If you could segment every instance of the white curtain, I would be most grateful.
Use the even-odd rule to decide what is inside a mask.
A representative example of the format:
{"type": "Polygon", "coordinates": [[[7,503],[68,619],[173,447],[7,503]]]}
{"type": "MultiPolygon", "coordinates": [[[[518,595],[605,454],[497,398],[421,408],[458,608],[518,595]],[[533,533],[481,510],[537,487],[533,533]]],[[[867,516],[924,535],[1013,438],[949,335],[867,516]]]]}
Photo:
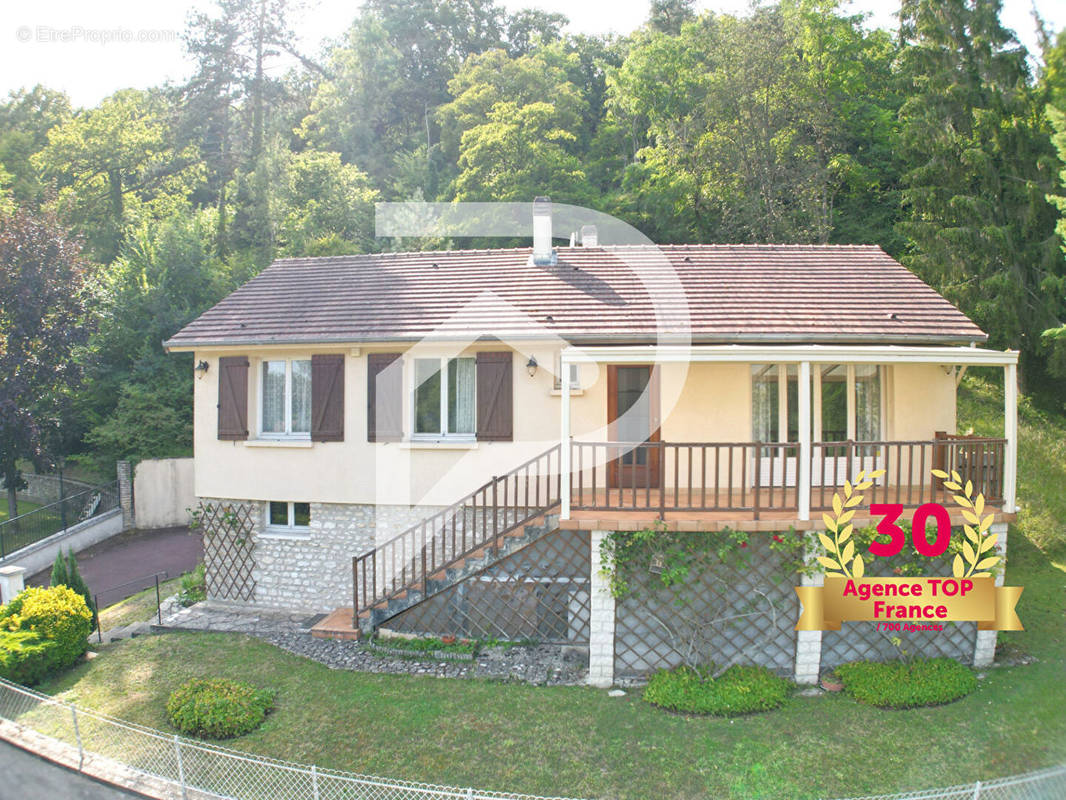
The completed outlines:
{"type": "Polygon", "coordinates": [[[270,361],[263,363],[262,413],[263,417],[261,426],[263,433],[285,433],[285,373],[286,365],[284,361],[270,361]]]}
{"type": "Polygon", "coordinates": [[[474,358],[460,358],[449,360],[449,433],[466,434],[475,434],[476,416],[476,362],[474,358]]]}
{"type": "Polygon", "coordinates": [[[752,396],[753,408],[753,437],[756,442],[775,442],[778,437],[778,370],[776,365],[752,365],[753,377],[752,396]]]}
{"type": "Polygon", "coordinates": [[[291,362],[291,404],[292,424],[291,433],[309,433],[311,429],[311,360],[301,360],[291,362]]]}
{"type": "Polygon", "coordinates": [[[881,437],[881,403],[880,368],[875,365],[856,365],[855,372],[856,437],[861,441],[878,441],[881,437]]]}

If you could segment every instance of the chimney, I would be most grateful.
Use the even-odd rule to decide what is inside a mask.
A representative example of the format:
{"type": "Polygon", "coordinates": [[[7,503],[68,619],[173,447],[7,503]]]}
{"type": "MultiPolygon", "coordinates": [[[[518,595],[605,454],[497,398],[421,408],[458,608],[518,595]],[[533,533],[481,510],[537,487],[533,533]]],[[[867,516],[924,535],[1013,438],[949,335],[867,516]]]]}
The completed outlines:
{"type": "Polygon", "coordinates": [[[539,196],[534,199],[533,206],[533,249],[532,260],[535,265],[553,265],[556,261],[556,255],[552,247],[552,208],[550,198],[545,196],[539,196]]]}
{"type": "Polygon", "coordinates": [[[583,247],[598,247],[598,233],[596,225],[583,225],[580,233],[581,243],[583,247]]]}

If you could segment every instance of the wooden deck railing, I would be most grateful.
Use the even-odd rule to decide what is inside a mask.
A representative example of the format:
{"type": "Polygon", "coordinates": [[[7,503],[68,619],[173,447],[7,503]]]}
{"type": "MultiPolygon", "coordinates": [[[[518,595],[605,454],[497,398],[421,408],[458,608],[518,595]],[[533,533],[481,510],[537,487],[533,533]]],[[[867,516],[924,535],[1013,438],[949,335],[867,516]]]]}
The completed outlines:
{"type": "Polygon", "coordinates": [[[501,476],[495,477],[457,502],[417,523],[386,542],[352,559],[354,623],[358,627],[358,616],[361,611],[409,589],[421,589],[424,593],[426,579],[462,558],[483,548],[494,546],[500,537],[558,505],[560,494],[559,445],[555,445],[501,476]]]}
{"type": "MultiPolygon", "coordinates": [[[[570,503],[573,510],[617,510],[671,512],[750,512],[756,519],[761,512],[798,511],[799,443],[693,443],[659,442],[631,443],[574,441],[571,452],[570,503]]],[[[900,503],[910,508],[934,500],[945,501],[950,498],[930,472],[933,468],[958,471],[964,480],[970,480],[990,505],[1002,504],[1006,439],[961,437],[918,441],[851,441],[811,443],[810,507],[813,512],[829,508],[837,488],[863,470],[885,469],[867,497],[873,503],[900,503]]]]}

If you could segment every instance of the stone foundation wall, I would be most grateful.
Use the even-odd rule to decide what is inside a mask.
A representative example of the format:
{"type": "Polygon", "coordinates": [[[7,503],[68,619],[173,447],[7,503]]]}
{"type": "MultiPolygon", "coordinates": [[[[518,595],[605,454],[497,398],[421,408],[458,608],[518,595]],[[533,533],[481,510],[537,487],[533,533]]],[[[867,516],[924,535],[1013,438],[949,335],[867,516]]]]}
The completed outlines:
{"type": "MultiPolygon", "coordinates": [[[[327,612],[352,603],[351,558],[369,550],[437,511],[434,507],[378,506],[367,504],[335,504],[311,503],[311,520],[308,530],[272,531],[265,526],[267,504],[263,501],[202,499],[206,503],[237,503],[252,508],[253,567],[252,572],[255,582],[254,605],[312,612],[327,612]]],[[[209,571],[223,567],[209,560],[206,566],[209,571]]]]}

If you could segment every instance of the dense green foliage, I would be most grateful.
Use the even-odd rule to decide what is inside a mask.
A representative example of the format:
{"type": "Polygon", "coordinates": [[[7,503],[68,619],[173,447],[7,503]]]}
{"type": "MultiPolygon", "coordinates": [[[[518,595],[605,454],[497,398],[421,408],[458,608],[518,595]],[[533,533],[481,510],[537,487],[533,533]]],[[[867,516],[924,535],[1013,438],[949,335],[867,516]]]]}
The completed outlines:
{"type": "Polygon", "coordinates": [[[836,667],[836,673],[843,684],[846,693],[860,702],[879,707],[901,709],[942,704],[955,701],[973,692],[977,686],[977,680],[972,670],[949,657],[910,661],[870,662],[854,662],[836,667]]]}
{"type": "Polygon", "coordinates": [[[90,591],[80,573],[76,557],[72,549],[69,548],[65,556],[61,550],[57,554],[50,576],[50,586],[66,586],[82,597],[93,616],[92,622],[95,627],[97,616],[97,611],[90,591]]]}
{"type": "Polygon", "coordinates": [[[183,733],[215,739],[233,738],[250,732],[259,726],[273,707],[275,695],[274,691],[259,689],[248,684],[222,679],[195,679],[186,683],[171,694],[166,705],[167,716],[172,725],[183,733]]]}
{"type": "Polygon", "coordinates": [[[92,615],[82,596],[66,586],[55,586],[50,588],[32,587],[25,590],[0,609],[0,676],[23,684],[35,684],[45,677],[74,664],[87,650],[87,640],[92,624],[92,615]]]}
{"type": "Polygon", "coordinates": [[[696,669],[685,666],[658,672],[651,677],[642,698],[652,704],[668,710],[684,713],[732,716],[775,709],[782,705],[791,692],[792,684],[764,667],[734,665],[715,678],[710,670],[696,669]]]}
{"type": "MultiPolygon", "coordinates": [[[[697,12],[690,0],[652,0],[646,24],[624,37],[571,34],[562,15],[532,10],[510,12],[489,0],[366,0],[348,29],[320,53],[298,52],[291,26],[297,7],[291,0],[216,0],[214,8],[192,15],[184,35],[193,70],[183,85],[117,92],[90,109],[72,109],[66,97],[41,86],[16,92],[0,105],[0,216],[17,207],[48,210],[82,238],[86,256],[100,266],[99,328],[72,361],[84,376],[68,375],[65,413],[49,407],[41,420],[62,433],[19,444],[19,458],[77,454],[95,462],[186,453],[191,448],[191,357],[163,354],[161,342],[278,256],[335,255],[413,245],[374,238],[372,204],[379,200],[529,200],[538,193],[615,214],[660,242],[818,242],[879,244],[956,302],[990,334],[992,346],[1020,348],[1025,385],[1060,406],[1066,384],[1066,267],[1061,176],[1066,105],[1066,37],[1044,33],[1042,53],[1028,53],[1000,23],[1000,0],[903,0],[898,31],[878,30],[834,0],[777,0],[738,14],[697,12]]],[[[469,241],[415,242],[416,246],[461,247],[469,241]]]]}

